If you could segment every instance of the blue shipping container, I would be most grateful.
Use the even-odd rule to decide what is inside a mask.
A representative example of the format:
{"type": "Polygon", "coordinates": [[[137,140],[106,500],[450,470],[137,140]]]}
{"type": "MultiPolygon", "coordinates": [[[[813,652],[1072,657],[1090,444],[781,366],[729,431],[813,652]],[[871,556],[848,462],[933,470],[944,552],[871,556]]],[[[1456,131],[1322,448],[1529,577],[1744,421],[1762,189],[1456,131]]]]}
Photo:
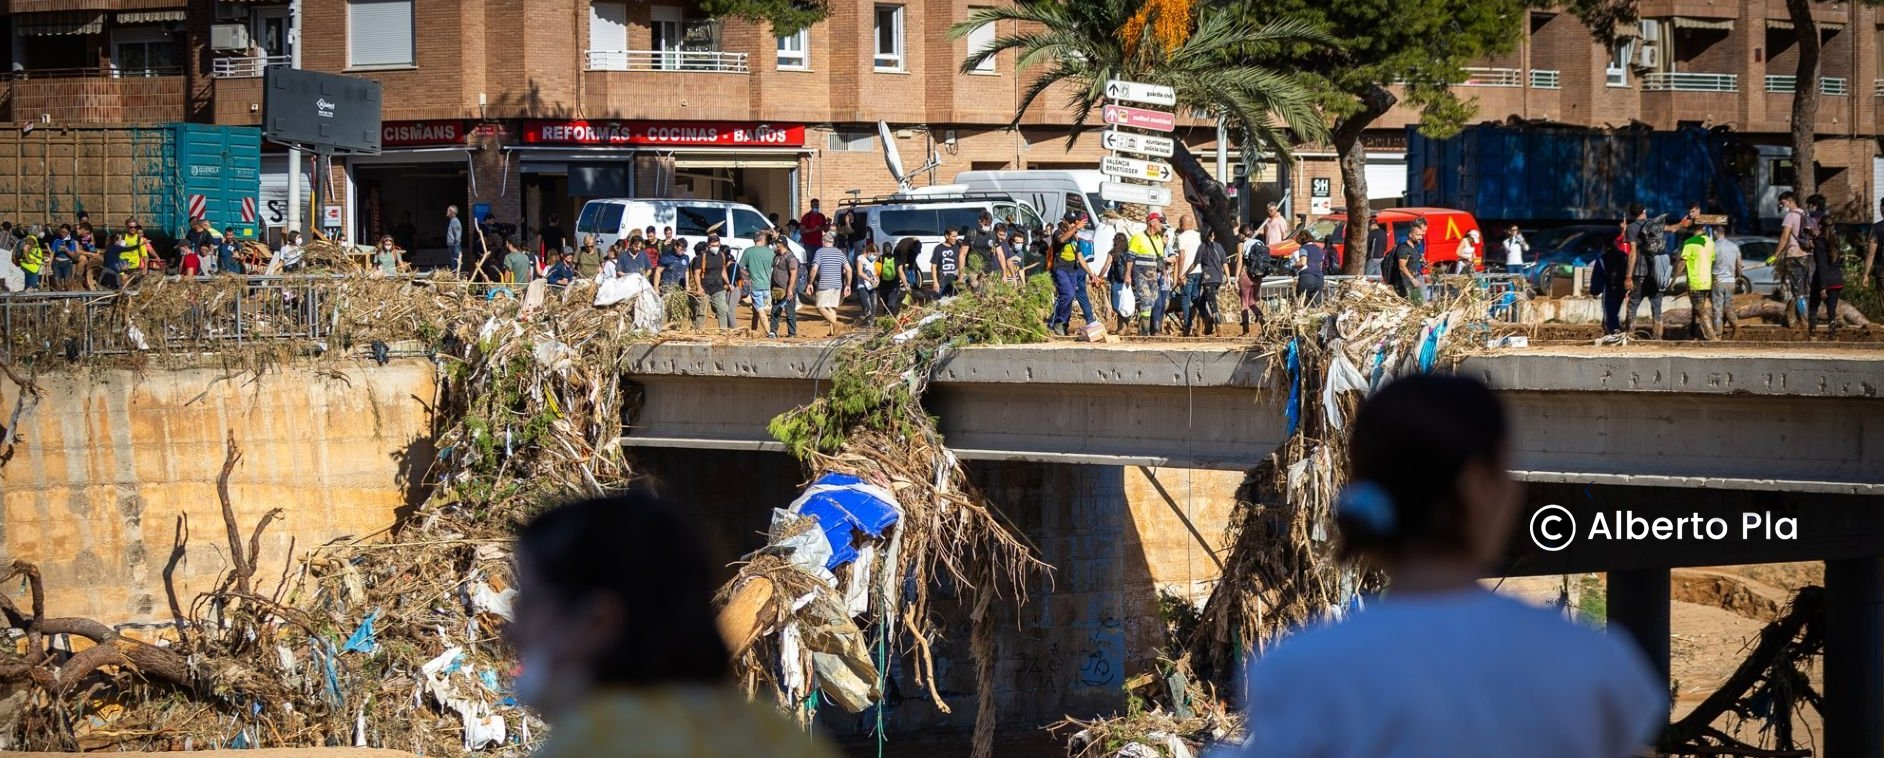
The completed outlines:
{"type": "Polygon", "coordinates": [[[1481,125],[1469,127],[1449,140],[1428,139],[1409,127],[1407,205],[1455,208],[1471,212],[1481,220],[1536,221],[1612,221],[1620,218],[1629,202],[1642,202],[1652,213],[1682,213],[1692,201],[1747,220],[1749,208],[1744,190],[1722,167],[1726,138],[1696,127],[1670,132],[1625,131],[1613,132],[1561,127],[1516,127],[1481,125]]]}
{"type": "Polygon", "coordinates": [[[163,164],[159,173],[170,186],[160,194],[151,223],[172,235],[180,235],[187,229],[194,210],[200,205],[201,214],[216,229],[234,228],[238,239],[257,240],[259,215],[261,132],[258,128],[176,123],[165,126],[169,133],[162,158],[163,164]]]}

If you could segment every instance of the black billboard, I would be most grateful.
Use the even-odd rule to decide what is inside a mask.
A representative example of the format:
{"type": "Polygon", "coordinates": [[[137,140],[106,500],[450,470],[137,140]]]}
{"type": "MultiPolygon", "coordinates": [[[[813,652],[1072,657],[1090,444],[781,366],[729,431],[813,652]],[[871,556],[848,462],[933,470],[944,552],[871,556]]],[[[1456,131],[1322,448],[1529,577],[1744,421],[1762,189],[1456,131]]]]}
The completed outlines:
{"type": "Polygon", "coordinates": [[[381,148],[381,88],[376,81],[277,66],[265,70],[264,137],[270,141],[307,148],[324,153],[379,153],[381,148]]]}

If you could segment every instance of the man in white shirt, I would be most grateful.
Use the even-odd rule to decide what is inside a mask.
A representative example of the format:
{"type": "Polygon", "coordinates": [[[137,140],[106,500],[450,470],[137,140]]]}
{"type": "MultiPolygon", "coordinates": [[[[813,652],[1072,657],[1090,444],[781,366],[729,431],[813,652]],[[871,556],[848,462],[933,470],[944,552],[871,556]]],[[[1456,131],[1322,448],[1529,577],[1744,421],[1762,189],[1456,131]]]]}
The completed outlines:
{"type": "Polygon", "coordinates": [[[301,237],[299,231],[289,231],[285,241],[275,256],[281,261],[281,272],[294,272],[300,268],[303,257],[303,249],[301,243],[301,237]]]}
{"type": "Polygon", "coordinates": [[[1258,228],[1258,235],[1264,240],[1265,244],[1272,248],[1284,242],[1289,236],[1289,223],[1280,212],[1278,204],[1271,202],[1266,205],[1267,217],[1258,228]]]}
{"type": "Polygon", "coordinates": [[[1182,323],[1192,323],[1192,312],[1201,284],[1201,268],[1198,264],[1197,253],[1202,241],[1193,217],[1187,215],[1180,218],[1175,242],[1176,264],[1172,270],[1178,272],[1177,279],[1179,314],[1182,323]]]}
{"type": "Polygon", "coordinates": [[[1517,273],[1525,267],[1525,256],[1529,249],[1529,245],[1518,226],[1514,224],[1509,227],[1506,239],[1503,244],[1505,252],[1505,273],[1517,273]]]}

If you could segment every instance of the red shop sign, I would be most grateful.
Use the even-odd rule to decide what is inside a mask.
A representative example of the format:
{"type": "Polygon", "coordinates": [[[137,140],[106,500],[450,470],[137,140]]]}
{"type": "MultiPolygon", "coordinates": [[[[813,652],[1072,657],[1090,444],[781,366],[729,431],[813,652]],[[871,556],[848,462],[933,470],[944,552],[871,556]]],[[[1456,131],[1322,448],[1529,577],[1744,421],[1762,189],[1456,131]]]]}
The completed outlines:
{"type": "Polygon", "coordinates": [[[805,127],[801,124],[771,125],[748,122],[662,122],[569,120],[565,121],[526,121],[521,140],[527,144],[557,144],[611,146],[717,146],[796,147],[805,144],[805,127]]]}
{"type": "Polygon", "coordinates": [[[463,120],[432,120],[428,121],[396,121],[382,123],[382,147],[406,147],[434,145],[464,144],[466,133],[463,120]]]}

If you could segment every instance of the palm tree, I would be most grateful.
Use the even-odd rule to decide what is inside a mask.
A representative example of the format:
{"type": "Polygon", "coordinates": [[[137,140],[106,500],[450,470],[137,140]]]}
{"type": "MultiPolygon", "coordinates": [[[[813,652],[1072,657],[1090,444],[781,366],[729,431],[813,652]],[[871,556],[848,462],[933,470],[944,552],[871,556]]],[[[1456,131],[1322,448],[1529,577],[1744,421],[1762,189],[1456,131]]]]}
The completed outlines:
{"type": "MultiPolygon", "coordinates": [[[[949,31],[957,39],[988,23],[1017,22],[1021,31],[994,39],[991,45],[968,56],[960,68],[965,74],[1002,51],[1017,50],[1017,69],[1038,68],[1040,73],[1027,87],[1017,108],[1013,126],[1038,98],[1056,85],[1067,87],[1073,116],[1072,139],[1093,126],[1087,123],[1109,80],[1118,79],[1166,85],[1174,88],[1180,109],[1223,120],[1230,137],[1239,145],[1245,165],[1253,165],[1264,152],[1291,161],[1290,144],[1323,140],[1328,134],[1311,92],[1295,75],[1273,67],[1275,51],[1286,43],[1336,44],[1322,29],[1299,21],[1283,20],[1260,25],[1241,19],[1231,6],[1213,3],[1195,11],[1184,0],[1014,0],[1007,5],[978,9],[949,31]]],[[[1234,213],[1223,186],[1180,139],[1171,160],[1200,219],[1223,240],[1234,239],[1234,213]]]]}

